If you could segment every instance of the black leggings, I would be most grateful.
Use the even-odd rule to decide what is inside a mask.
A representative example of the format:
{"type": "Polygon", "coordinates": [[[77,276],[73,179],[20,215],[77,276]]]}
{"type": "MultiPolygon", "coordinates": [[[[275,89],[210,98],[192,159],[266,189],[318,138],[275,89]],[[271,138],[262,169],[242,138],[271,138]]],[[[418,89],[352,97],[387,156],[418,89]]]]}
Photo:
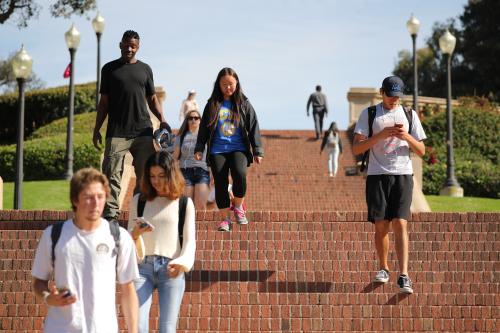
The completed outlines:
{"type": "Polygon", "coordinates": [[[229,170],[230,170],[233,183],[232,191],[234,196],[240,198],[244,198],[246,191],[246,180],[248,159],[245,153],[238,151],[234,152],[210,155],[210,165],[214,179],[215,187],[215,197],[218,209],[224,209],[230,207],[230,199],[228,191],[228,180],[229,170]]]}

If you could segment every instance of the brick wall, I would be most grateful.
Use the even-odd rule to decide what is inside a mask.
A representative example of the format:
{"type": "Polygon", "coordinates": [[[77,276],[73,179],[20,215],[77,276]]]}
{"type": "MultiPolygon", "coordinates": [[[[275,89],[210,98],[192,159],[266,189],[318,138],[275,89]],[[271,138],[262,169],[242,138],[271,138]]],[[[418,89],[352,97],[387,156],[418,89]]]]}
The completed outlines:
{"type": "MultiPolygon", "coordinates": [[[[500,332],[500,237],[500,213],[414,213],[410,225],[410,275],[414,281],[415,294],[408,296],[400,294],[395,286],[397,261],[393,252],[390,256],[391,282],[381,287],[370,282],[377,267],[373,246],[373,226],[365,221],[366,213],[358,211],[254,211],[249,213],[251,223],[247,226],[238,226],[230,233],[215,232],[217,222],[214,212],[197,212],[197,250],[195,267],[188,277],[179,322],[179,332],[211,331],[254,332],[412,331],[461,331],[500,332]]],[[[67,218],[68,212],[36,211],[0,211],[0,332],[40,332],[46,308],[35,299],[31,291],[31,263],[41,230],[50,223],[67,218]]],[[[155,296],[151,326],[156,329],[157,301],[155,296]]]]}

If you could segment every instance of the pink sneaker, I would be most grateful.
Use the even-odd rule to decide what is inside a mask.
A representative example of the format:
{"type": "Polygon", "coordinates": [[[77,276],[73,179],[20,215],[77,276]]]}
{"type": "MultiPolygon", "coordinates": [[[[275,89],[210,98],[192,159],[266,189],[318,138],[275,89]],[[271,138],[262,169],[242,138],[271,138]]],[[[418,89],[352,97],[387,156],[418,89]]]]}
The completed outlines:
{"type": "Polygon", "coordinates": [[[233,210],[235,218],[238,224],[243,225],[249,224],[248,223],[248,219],[247,221],[246,214],[245,206],[243,203],[242,208],[243,209],[239,209],[236,207],[235,206],[233,210]]]}
{"type": "Polygon", "coordinates": [[[231,229],[231,221],[225,220],[221,221],[218,226],[218,231],[230,231],[231,229]]]}

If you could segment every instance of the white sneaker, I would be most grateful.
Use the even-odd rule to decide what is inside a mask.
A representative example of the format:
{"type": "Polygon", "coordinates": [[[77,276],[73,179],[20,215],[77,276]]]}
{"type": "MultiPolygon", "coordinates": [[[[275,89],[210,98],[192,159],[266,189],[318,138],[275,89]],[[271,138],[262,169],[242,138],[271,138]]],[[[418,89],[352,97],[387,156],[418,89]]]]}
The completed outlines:
{"type": "Polygon", "coordinates": [[[329,173],[329,177],[333,177],[333,173],[329,173]]]}
{"type": "Polygon", "coordinates": [[[373,278],[373,282],[378,283],[387,283],[389,280],[389,272],[384,269],[378,271],[374,279],[373,278]]]}

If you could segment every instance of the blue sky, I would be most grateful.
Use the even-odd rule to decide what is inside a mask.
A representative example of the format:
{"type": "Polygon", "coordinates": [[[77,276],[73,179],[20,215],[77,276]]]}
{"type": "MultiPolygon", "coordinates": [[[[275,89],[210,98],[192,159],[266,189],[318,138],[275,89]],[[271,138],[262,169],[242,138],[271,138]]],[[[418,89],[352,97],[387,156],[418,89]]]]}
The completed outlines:
{"type": "MultiPolygon", "coordinates": [[[[124,31],[129,29],[136,30],[141,35],[141,47],[137,57],[152,67],[156,85],[166,89],[167,99],[163,105],[166,117],[173,127],[179,127],[178,116],[180,105],[190,89],[198,90],[197,100],[202,108],[210,94],[218,71],[225,66],[234,68],[239,75],[242,88],[253,104],[262,129],[313,129],[312,119],[306,116],[305,107],[308,96],[317,84],[321,84],[328,98],[331,112],[326,121],[336,121],[344,130],[348,125],[348,104],[346,96],[350,87],[378,87],[384,77],[391,74],[401,49],[411,49],[411,39],[406,29],[406,23],[412,12],[422,22],[416,45],[422,46],[429,35],[433,24],[461,14],[466,0],[262,0],[193,0],[189,1],[153,0],[133,1],[129,0],[111,1],[100,0],[98,4],[101,15],[106,19],[106,27],[101,42],[101,64],[119,57],[118,43],[124,31]]],[[[40,0],[43,8],[38,19],[30,21],[28,28],[20,29],[12,22],[0,26],[0,58],[5,58],[20,48],[23,43],[34,60],[33,70],[49,86],[65,85],[69,82],[61,76],[69,60],[69,54],[64,41],[64,34],[73,22],[81,34],[81,42],[76,54],[75,79],[78,84],[96,80],[96,38],[90,22],[96,13],[89,13],[88,17],[52,18],[47,10],[51,2],[40,0]]]]}

